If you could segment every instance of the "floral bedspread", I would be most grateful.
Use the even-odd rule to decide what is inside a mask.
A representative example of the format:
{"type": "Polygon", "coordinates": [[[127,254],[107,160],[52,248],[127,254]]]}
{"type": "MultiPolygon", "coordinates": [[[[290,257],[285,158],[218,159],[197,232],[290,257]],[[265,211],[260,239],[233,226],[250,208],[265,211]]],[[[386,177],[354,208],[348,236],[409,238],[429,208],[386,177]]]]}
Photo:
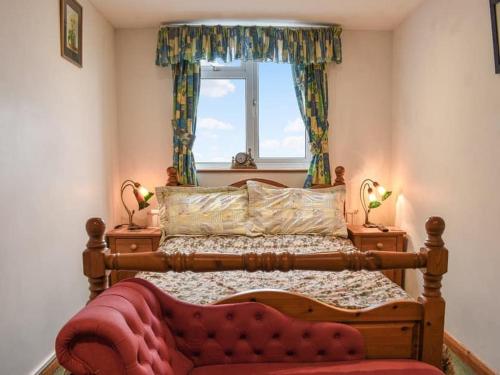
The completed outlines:
{"type": "MultiPolygon", "coordinates": [[[[161,273],[141,272],[137,276],[153,283],[170,294],[187,302],[199,304],[210,304],[237,293],[254,289],[278,289],[302,294],[328,304],[344,308],[357,309],[372,306],[390,301],[410,298],[401,288],[379,272],[360,271],[356,272],[347,271],[337,272],[313,271],[265,272],[226,271],[222,272],[195,273],[191,272],[177,273],[161,273]]],[[[356,249],[348,239],[328,236],[302,235],[272,235],[259,237],[229,236],[172,237],[167,240],[158,251],[170,253],[177,251],[185,253],[195,252],[199,253],[208,252],[231,253],[286,251],[297,254],[331,251],[355,251],[356,249]]]]}

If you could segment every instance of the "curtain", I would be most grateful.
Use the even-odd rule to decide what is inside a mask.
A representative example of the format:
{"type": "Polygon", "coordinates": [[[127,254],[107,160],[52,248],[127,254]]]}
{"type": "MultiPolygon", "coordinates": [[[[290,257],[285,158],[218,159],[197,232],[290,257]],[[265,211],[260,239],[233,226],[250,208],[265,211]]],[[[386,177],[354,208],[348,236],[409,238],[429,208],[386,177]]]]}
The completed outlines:
{"type": "Polygon", "coordinates": [[[177,170],[179,183],[183,184],[198,185],[194,156],[192,150],[195,137],[197,106],[199,98],[200,86],[200,64],[183,61],[172,66],[173,82],[173,118],[172,123],[174,136],[173,137],[173,147],[174,145],[173,160],[174,166],[177,170]]]}
{"type": "Polygon", "coordinates": [[[291,63],[296,93],[300,109],[309,137],[312,159],[305,184],[306,188],[314,184],[331,184],[331,179],[328,152],[328,92],[326,76],[326,64],[330,62],[341,63],[342,59],[341,46],[341,27],[333,25],[326,27],[287,27],[182,25],[166,26],[159,28],[156,56],[156,65],[161,66],[171,66],[174,80],[174,119],[172,120],[174,132],[174,165],[178,172],[179,183],[197,185],[195,162],[192,150],[195,137],[197,108],[200,86],[200,60],[232,62],[234,60],[285,63],[291,63]]]}
{"type": "Polygon", "coordinates": [[[233,60],[271,62],[297,64],[326,63],[331,62],[340,63],[342,59],[341,52],[341,27],[333,25],[326,27],[282,27],[201,25],[189,25],[171,26],[167,25],[159,28],[156,59],[156,64],[160,66],[174,65],[187,61],[193,63],[202,60],[214,61],[218,59],[228,63],[233,60]]]}
{"type": "Polygon", "coordinates": [[[328,118],[328,96],[327,67],[325,63],[319,64],[293,64],[292,68],[293,80],[300,112],[307,131],[312,158],[304,185],[304,187],[310,187],[317,184],[331,184],[331,179],[329,159],[328,132],[329,127],[328,118]]]}

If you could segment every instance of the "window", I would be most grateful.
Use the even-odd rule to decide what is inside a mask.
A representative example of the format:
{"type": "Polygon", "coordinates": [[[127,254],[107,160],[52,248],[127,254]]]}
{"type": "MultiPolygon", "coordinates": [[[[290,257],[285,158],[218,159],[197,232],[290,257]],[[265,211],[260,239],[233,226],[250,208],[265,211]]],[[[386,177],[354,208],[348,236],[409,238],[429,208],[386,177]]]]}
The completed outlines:
{"type": "Polygon", "coordinates": [[[292,79],[291,66],[287,64],[265,63],[233,61],[227,64],[202,62],[202,75],[197,115],[196,139],[193,150],[197,165],[209,167],[227,166],[236,153],[252,149],[252,154],[258,165],[272,167],[306,167],[310,158],[306,140],[306,133],[297,102],[292,79]]]}

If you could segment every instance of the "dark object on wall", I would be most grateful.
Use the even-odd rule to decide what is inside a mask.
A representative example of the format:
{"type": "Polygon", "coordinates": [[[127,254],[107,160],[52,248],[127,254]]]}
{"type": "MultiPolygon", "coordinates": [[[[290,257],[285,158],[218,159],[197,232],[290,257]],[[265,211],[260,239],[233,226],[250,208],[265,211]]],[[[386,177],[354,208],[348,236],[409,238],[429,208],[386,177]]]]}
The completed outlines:
{"type": "Polygon", "coordinates": [[[75,0],[60,0],[60,28],[61,50],[61,56],[79,67],[82,67],[82,24],[83,10],[81,5],[75,0]]]}
{"type": "Polygon", "coordinates": [[[497,74],[500,74],[500,27],[499,23],[500,13],[500,0],[490,0],[490,7],[492,24],[492,28],[494,48],[494,52],[495,70],[497,74]]]}

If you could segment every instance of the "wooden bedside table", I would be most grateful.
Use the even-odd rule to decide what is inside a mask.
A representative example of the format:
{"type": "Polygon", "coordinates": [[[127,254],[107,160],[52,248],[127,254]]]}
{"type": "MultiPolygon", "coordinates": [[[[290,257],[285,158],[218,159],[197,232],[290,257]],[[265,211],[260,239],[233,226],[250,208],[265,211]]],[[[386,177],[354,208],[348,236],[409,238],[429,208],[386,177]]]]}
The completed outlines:
{"type": "MultiPolygon", "coordinates": [[[[359,250],[364,251],[372,250],[406,252],[406,232],[396,227],[386,227],[390,230],[387,232],[383,232],[376,228],[366,228],[361,225],[348,225],[348,234],[350,239],[359,250]]],[[[390,279],[402,287],[404,287],[404,274],[403,270],[387,270],[382,272],[390,279]]]]}
{"type": "MultiPolygon", "coordinates": [[[[152,252],[158,249],[161,233],[160,228],[148,228],[130,231],[125,227],[114,229],[106,233],[106,240],[111,253],[124,253],[147,252],[152,252]]],[[[121,280],[135,276],[136,272],[130,271],[111,271],[110,278],[110,286],[121,280]]]]}

